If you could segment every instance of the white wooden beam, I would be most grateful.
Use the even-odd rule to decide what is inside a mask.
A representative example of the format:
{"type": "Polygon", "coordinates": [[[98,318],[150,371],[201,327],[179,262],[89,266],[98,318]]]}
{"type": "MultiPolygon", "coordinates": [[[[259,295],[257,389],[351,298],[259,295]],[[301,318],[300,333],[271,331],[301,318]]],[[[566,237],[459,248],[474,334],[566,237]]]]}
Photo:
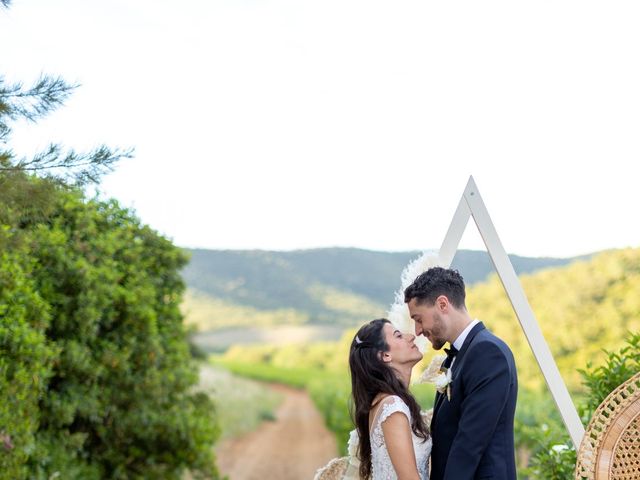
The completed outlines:
{"type": "Polygon", "coordinates": [[[465,231],[471,214],[464,194],[461,198],[446,235],[439,251],[439,262],[441,266],[448,268],[451,264],[458,249],[459,243],[465,231]]]}
{"type": "Polygon", "coordinates": [[[441,248],[440,257],[443,266],[450,266],[470,216],[472,216],[486,247],[492,262],[505,290],[545,379],[577,451],[584,435],[584,428],[576,409],[538,324],[510,260],[500,240],[472,176],[470,177],[441,248]]]}

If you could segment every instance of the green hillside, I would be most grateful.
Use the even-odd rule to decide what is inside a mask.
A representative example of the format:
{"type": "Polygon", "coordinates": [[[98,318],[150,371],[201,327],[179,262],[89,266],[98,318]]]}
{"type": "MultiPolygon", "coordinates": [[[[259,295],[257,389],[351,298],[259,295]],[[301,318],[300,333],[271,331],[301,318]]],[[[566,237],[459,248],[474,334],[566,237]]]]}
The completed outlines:
{"type": "MultiPolygon", "coordinates": [[[[587,260],[578,260],[569,265],[520,276],[521,282],[540,327],[563,377],[572,390],[581,391],[581,383],[577,369],[585,368],[588,362],[601,365],[605,358],[603,350],[616,351],[622,347],[629,332],[640,333],[640,248],[602,252],[587,260]]],[[[467,306],[471,315],[483,321],[488,328],[508,343],[514,352],[522,386],[529,390],[544,390],[544,380],[519,323],[497,276],[493,274],[487,281],[471,286],[467,293],[467,306]]],[[[225,359],[236,361],[250,358],[250,363],[271,361],[276,367],[288,368],[292,366],[322,368],[346,373],[348,350],[353,334],[352,330],[338,342],[330,344],[280,346],[262,345],[254,347],[240,346],[228,351],[225,359]],[[338,353],[328,356],[321,354],[327,349],[338,353]]],[[[429,347],[425,353],[424,367],[430,362],[435,352],[429,347]]]]}
{"type": "MultiPolygon", "coordinates": [[[[582,390],[578,370],[586,367],[587,363],[601,364],[605,358],[603,350],[616,351],[622,347],[629,332],[640,333],[640,248],[602,252],[590,259],[520,277],[521,282],[540,327],[563,377],[573,392],[582,390]]],[[[467,305],[471,315],[483,321],[488,328],[508,343],[514,352],[519,373],[519,381],[525,389],[535,391],[546,390],[544,380],[519,323],[497,276],[493,274],[488,281],[469,287],[467,294],[467,305]]],[[[263,361],[270,360],[276,367],[305,366],[321,367],[343,372],[347,371],[347,352],[353,333],[344,335],[340,343],[312,345],[237,347],[228,352],[226,358],[235,361],[244,358],[263,361]],[[339,353],[328,357],[313,352],[328,349],[339,353]],[[318,363],[323,357],[325,364],[318,363]]],[[[424,366],[429,363],[435,351],[429,347],[425,353],[424,366]]]]}
{"type": "MultiPolygon", "coordinates": [[[[584,368],[589,361],[598,363],[604,360],[603,348],[612,351],[620,349],[628,332],[640,332],[640,249],[627,249],[603,252],[587,260],[577,261],[563,267],[545,270],[531,275],[520,275],[521,283],[551,351],[565,380],[573,388],[579,388],[580,382],[578,368],[584,368]]],[[[522,330],[498,278],[494,274],[489,281],[472,287],[468,293],[468,306],[471,314],[484,321],[486,325],[511,346],[519,365],[520,381],[531,388],[540,388],[544,386],[544,381],[522,330]]]]}
{"type": "MultiPolygon", "coordinates": [[[[187,316],[187,322],[202,331],[244,326],[267,326],[279,324],[324,324],[353,326],[366,319],[384,315],[400,284],[400,274],[408,263],[419,256],[421,252],[380,252],[349,248],[328,248],[285,252],[253,251],[188,250],[191,260],[182,273],[188,287],[183,309],[187,316]]],[[[494,271],[486,252],[460,250],[454,259],[453,266],[459,269],[469,285],[484,280],[494,271]]],[[[574,259],[536,258],[510,256],[517,273],[531,272],[547,267],[565,265],[574,259]]]]}

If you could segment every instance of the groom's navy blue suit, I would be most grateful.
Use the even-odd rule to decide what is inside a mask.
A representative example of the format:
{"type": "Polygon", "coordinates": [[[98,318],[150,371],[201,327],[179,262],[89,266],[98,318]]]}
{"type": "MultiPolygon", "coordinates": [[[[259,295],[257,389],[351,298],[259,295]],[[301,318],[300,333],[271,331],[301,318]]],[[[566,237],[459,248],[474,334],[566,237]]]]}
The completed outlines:
{"type": "Polygon", "coordinates": [[[431,480],[461,480],[484,479],[516,480],[514,440],[514,419],[517,391],[517,372],[512,352],[506,344],[487,330],[481,322],[473,327],[459,351],[452,366],[451,399],[445,394],[437,393],[431,427],[433,446],[431,456],[431,480]]]}

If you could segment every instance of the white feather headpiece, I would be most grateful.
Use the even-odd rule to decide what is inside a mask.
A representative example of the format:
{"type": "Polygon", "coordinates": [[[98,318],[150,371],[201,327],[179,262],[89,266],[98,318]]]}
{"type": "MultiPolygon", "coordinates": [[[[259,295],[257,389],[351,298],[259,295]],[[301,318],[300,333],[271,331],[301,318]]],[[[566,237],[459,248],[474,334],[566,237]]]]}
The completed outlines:
{"type": "MultiPolygon", "coordinates": [[[[404,290],[422,273],[431,268],[439,265],[439,258],[437,253],[433,251],[425,251],[416,259],[412,261],[406,266],[401,275],[401,288],[396,292],[394,303],[391,305],[387,314],[387,318],[392,322],[395,327],[404,332],[414,332],[413,321],[410,317],[408,309],[404,299],[404,290]]],[[[424,350],[426,339],[421,337],[416,339],[416,343],[422,352],[424,350]]]]}

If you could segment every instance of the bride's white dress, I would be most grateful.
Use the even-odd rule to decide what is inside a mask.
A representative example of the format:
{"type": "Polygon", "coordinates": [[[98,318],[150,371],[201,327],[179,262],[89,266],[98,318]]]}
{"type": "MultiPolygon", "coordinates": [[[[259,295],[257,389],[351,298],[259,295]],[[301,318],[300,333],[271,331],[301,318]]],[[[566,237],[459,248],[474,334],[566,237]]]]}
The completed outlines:
{"type": "MultiPolygon", "coordinates": [[[[394,395],[390,395],[383,400],[377,411],[372,423],[372,427],[370,432],[372,471],[372,480],[397,480],[397,476],[391,461],[386,447],[382,425],[387,418],[394,413],[400,412],[407,417],[411,426],[412,420],[410,411],[408,407],[400,397],[394,395]]],[[[421,480],[428,480],[428,461],[432,445],[432,441],[430,437],[426,440],[421,439],[412,432],[413,444],[417,465],[421,480]]]]}

